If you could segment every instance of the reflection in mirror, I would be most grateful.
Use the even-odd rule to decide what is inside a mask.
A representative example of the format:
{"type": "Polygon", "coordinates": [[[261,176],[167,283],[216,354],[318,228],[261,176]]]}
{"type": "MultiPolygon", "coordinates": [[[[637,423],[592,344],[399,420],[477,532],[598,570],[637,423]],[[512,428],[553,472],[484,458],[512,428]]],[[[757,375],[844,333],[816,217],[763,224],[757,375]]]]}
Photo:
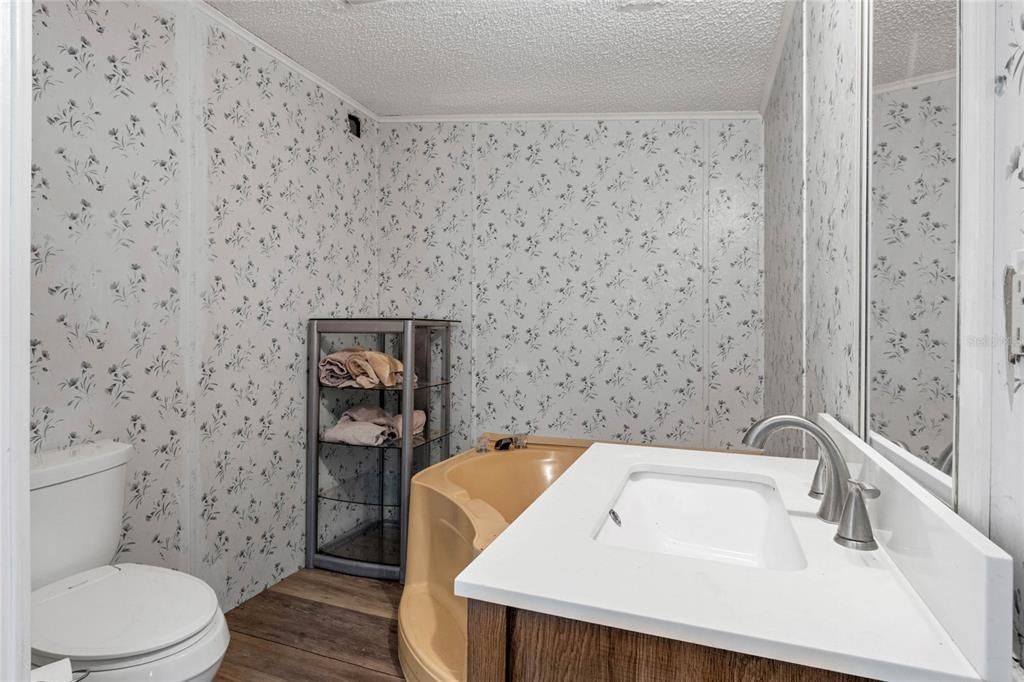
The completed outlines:
{"type": "Polygon", "coordinates": [[[957,9],[956,0],[878,0],[874,3],[872,98],[872,204],[870,214],[871,279],[870,284],[871,310],[869,358],[871,377],[869,404],[872,431],[903,447],[906,451],[948,474],[953,468],[956,363],[957,143],[957,9]]]}

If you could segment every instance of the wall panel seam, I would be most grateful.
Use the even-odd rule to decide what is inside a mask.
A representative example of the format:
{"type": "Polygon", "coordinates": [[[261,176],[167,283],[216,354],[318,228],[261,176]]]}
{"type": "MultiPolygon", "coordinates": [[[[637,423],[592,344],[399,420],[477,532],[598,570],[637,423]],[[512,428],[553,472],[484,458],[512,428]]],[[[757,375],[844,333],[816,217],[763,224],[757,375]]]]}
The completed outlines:
{"type": "Polygon", "coordinates": [[[702,359],[704,412],[702,444],[707,446],[710,435],[709,421],[711,417],[710,358],[710,270],[710,160],[710,124],[706,120],[703,124],[703,159],[704,169],[703,178],[702,227],[703,253],[702,262],[703,314],[702,327],[703,355],[702,359]]]}

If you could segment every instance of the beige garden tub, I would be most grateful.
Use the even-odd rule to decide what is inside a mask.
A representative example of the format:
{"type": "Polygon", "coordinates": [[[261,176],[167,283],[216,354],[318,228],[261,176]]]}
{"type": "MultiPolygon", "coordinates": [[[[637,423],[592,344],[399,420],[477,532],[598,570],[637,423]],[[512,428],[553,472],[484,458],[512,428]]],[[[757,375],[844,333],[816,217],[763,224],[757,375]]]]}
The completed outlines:
{"type": "Polygon", "coordinates": [[[467,600],[454,596],[454,578],[581,455],[592,442],[568,439],[531,437],[527,449],[478,453],[472,449],[424,470],[412,478],[411,487],[406,580],[399,611],[399,657],[406,678],[414,682],[466,680],[467,600]]]}

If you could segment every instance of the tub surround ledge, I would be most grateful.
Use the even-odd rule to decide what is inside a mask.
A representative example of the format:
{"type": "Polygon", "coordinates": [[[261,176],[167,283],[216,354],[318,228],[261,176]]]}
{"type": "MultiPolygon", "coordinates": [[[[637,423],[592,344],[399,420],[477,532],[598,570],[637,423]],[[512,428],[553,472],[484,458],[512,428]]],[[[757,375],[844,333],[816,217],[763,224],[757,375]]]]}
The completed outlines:
{"type": "MultiPolygon", "coordinates": [[[[847,549],[833,542],[835,527],[815,518],[818,502],[806,495],[816,465],[815,461],[630,445],[594,444],[582,456],[455,578],[455,595],[508,608],[509,613],[531,612],[613,629],[871,679],[947,682],[982,679],[903,575],[884,547],[871,553],[847,549]],[[632,473],[647,471],[687,475],[740,475],[767,482],[778,492],[806,563],[770,568],[646,551],[597,541],[597,536],[632,473]]],[[[471,667],[475,634],[471,618],[469,634],[471,667]]]]}

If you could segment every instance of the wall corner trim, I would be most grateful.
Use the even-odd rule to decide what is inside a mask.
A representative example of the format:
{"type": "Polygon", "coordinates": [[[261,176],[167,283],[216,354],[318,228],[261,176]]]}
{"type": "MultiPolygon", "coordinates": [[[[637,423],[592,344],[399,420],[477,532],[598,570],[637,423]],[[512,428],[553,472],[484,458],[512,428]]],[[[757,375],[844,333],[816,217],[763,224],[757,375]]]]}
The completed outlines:
{"type": "Polygon", "coordinates": [[[759,110],[762,116],[767,109],[785,50],[785,46],[788,35],[792,27],[794,17],[803,0],[786,0],[779,29],[762,88],[762,95],[759,110]]]}
{"type": "Polygon", "coordinates": [[[338,98],[348,106],[375,121],[380,121],[381,117],[373,111],[310,70],[237,23],[203,0],[187,0],[189,4],[206,17],[267,53],[270,56],[338,98]]]}
{"type": "Polygon", "coordinates": [[[380,123],[476,123],[522,121],[612,121],[679,120],[761,120],[761,113],[757,111],[698,111],[692,112],[678,111],[676,112],[584,112],[550,113],[466,114],[440,115],[409,115],[393,116],[387,115],[379,117],[380,123]]]}
{"type": "Polygon", "coordinates": [[[932,73],[882,84],[872,85],[871,89],[872,95],[882,94],[905,88],[910,88],[957,77],[957,69],[949,70],[932,73]]]}

